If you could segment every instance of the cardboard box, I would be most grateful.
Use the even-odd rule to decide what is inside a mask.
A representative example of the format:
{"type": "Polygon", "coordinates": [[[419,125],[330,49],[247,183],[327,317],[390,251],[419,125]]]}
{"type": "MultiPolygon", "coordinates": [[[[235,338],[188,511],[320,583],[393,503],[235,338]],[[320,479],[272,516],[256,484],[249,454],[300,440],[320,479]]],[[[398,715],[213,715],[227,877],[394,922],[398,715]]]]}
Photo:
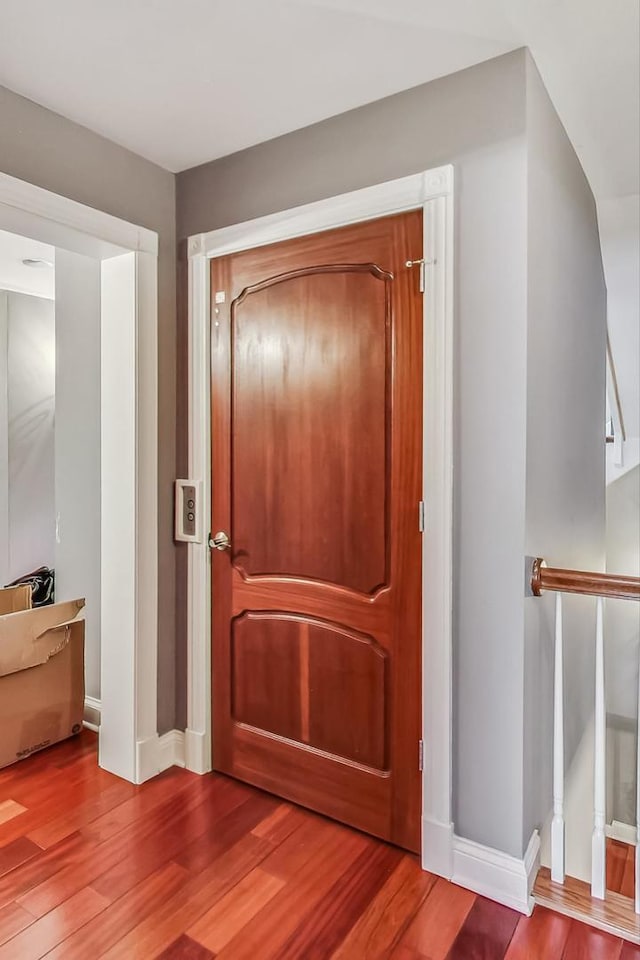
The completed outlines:
{"type": "MultiPolygon", "coordinates": [[[[81,731],[84,711],[84,620],[75,619],[84,605],[83,599],[30,609],[30,591],[23,610],[0,615],[0,768],[5,766],[81,731]]],[[[4,591],[0,591],[0,605],[15,604],[16,599],[1,598],[4,591]]]]}
{"type": "Polygon", "coordinates": [[[22,585],[14,587],[0,589],[0,616],[3,615],[30,609],[32,605],[32,593],[29,585],[22,585]]]}

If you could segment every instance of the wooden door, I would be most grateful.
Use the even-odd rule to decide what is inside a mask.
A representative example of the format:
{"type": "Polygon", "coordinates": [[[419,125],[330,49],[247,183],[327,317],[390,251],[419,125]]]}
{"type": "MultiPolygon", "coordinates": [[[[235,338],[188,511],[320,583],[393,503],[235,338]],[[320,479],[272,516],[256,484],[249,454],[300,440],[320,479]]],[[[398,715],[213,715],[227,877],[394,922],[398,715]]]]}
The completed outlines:
{"type": "Polygon", "coordinates": [[[212,550],[213,759],[214,768],[409,849],[419,850],[421,797],[419,763],[421,719],[421,541],[418,522],[422,469],[422,306],[418,270],[405,262],[422,256],[422,211],[414,211],[222,257],[212,262],[212,531],[229,537],[229,549],[212,550]]]}

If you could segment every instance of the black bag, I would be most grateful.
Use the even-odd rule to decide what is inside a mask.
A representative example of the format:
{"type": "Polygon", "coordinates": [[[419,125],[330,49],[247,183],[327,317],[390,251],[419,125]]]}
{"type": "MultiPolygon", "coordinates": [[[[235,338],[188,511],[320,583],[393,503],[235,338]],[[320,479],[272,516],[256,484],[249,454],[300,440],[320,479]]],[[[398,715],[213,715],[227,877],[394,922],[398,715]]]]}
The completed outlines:
{"type": "Polygon", "coordinates": [[[24,576],[19,578],[6,586],[12,587],[23,585],[30,585],[32,596],[32,607],[40,607],[54,603],[55,587],[55,574],[53,569],[46,567],[42,567],[24,576]]]}

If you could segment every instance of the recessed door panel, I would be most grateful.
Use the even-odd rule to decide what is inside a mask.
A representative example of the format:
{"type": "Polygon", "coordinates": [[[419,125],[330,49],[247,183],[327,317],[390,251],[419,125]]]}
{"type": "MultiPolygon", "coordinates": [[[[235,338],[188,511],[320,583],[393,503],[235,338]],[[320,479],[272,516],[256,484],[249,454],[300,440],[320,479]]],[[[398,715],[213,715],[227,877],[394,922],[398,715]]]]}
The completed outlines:
{"type": "Polygon", "coordinates": [[[422,211],[415,211],[227,256],[212,262],[212,523],[222,550],[212,550],[213,759],[215,768],[417,852],[420,846],[421,801],[418,762],[421,731],[421,536],[418,525],[422,461],[422,303],[418,273],[405,264],[422,256],[422,211]]]}
{"type": "Polygon", "coordinates": [[[233,503],[232,527],[235,565],[246,575],[280,575],[335,583],[369,594],[386,583],[387,553],[388,418],[390,358],[390,276],[373,265],[334,265],[281,275],[245,290],[232,304],[233,503]]]}
{"type": "Polygon", "coordinates": [[[371,638],[337,624],[326,623],[297,615],[254,612],[235,618],[232,624],[232,715],[236,722],[305,744],[313,749],[383,771],[386,767],[387,743],[387,653],[371,638]]]}

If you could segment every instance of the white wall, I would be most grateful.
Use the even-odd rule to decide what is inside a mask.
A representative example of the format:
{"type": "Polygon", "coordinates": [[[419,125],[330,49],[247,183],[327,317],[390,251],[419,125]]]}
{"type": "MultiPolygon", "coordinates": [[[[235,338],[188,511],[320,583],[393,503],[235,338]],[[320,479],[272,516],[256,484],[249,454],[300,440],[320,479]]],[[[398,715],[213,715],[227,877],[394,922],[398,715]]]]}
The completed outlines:
{"type": "Polygon", "coordinates": [[[101,261],[58,249],[56,255],[56,417],[55,478],[57,518],[56,571],[58,600],[86,597],[86,694],[91,697],[100,698],[100,587],[101,519],[100,508],[101,486],[100,423],[101,413],[101,261]]]}
{"type": "Polygon", "coordinates": [[[3,291],[0,295],[0,365],[2,369],[0,384],[0,530],[2,549],[0,560],[0,577],[3,584],[42,565],[53,566],[55,554],[54,420],[55,402],[55,324],[53,303],[49,299],[3,291]]]}

